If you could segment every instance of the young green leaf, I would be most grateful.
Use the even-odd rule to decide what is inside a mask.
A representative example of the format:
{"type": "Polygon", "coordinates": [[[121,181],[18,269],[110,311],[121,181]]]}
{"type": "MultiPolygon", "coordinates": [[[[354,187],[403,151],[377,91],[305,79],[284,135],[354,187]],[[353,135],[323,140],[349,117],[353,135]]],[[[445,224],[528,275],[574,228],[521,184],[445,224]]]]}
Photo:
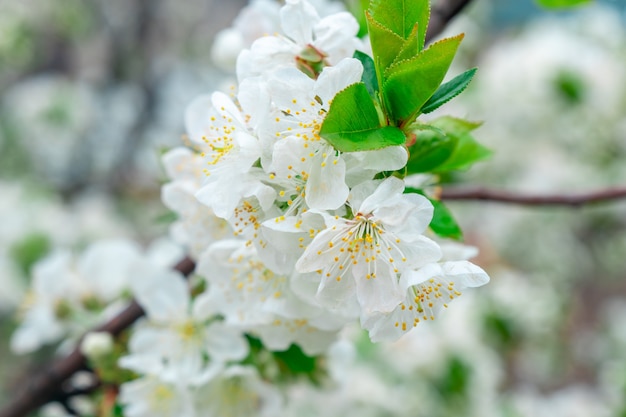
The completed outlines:
{"type": "Polygon", "coordinates": [[[477,70],[477,68],[472,68],[454,78],[450,81],[441,85],[438,89],[422,107],[419,112],[426,114],[433,111],[463,92],[469,84],[477,70]]]}
{"type": "Polygon", "coordinates": [[[405,140],[405,135],[400,129],[390,126],[381,127],[356,131],[345,131],[325,134],[321,135],[337,150],[343,152],[357,152],[381,149],[390,146],[395,146],[404,144],[405,140]]]}
{"type": "Polygon", "coordinates": [[[446,116],[431,121],[430,124],[446,132],[447,136],[454,137],[458,139],[457,145],[454,151],[447,161],[435,169],[438,172],[445,172],[455,170],[466,169],[471,165],[481,160],[488,158],[492,153],[489,149],[478,143],[471,134],[473,130],[480,126],[480,123],[472,122],[456,118],[446,116]]]}
{"type": "Polygon", "coordinates": [[[401,49],[400,50],[391,65],[397,64],[402,61],[410,59],[416,56],[421,50],[419,43],[419,37],[418,24],[416,24],[413,30],[407,39],[405,39],[401,49]]]}
{"type": "Polygon", "coordinates": [[[431,230],[439,236],[445,238],[449,238],[457,240],[462,240],[463,236],[461,229],[449,210],[441,201],[429,198],[434,208],[433,217],[430,224],[431,230]]]}
{"type": "Polygon", "coordinates": [[[468,133],[476,129],[482,125],[482,122],[475,122],[454,117],[450,116],[442,116],[429,122],[429,125],[448,133],[458,136],[468,133]]]}
{"type": "Polygon", "coordinates": [[[443,164],[436,168],[436,172],[444,172],[454,170],[460,170],[465,169],[477,162],[486,159],[491,156],[493,152],[479,143],[470,134],[466,134],[459,137],[459,141],[455,150],[448,160],[443,164]]]}
{"type": "Polygon", "coordinates": [[[404,39],[379,23],[374,19],[369,12],[366,12],[366,17],[372,50],[375,59],[377,74],[379,81],[382,82],[382,78],[386,70],[394,61],[400,52],[404,43],[404,39]]]}
{"type": "Polygon", "coordinates": [[[292,344],[287,350],[281,351],[273,352],[273,356],[293,374],[306,374],[314,372],[316,368],[316,357],[306,355],[298,345],[292,344]]]}
{"type": "Polygon", "coordinates": [[[442,131],[438,129],[429,129],[416,132],[416,140],[414,144],[408,148],[409,154],[410,155],[407,164],[407,175],[418,173],[431,172],[444,163],[453,153],[457,145],[458,139],[454,137],[448,136],[442,131]]]}
{"type": "Polygon", "coordinates": [[[551,9],[560,8],[576,7],[581,5],[591,3],[592,0],[535,0],[540,6],[551,9]]]}
{"type": "Polygon", "coordinates": [[[371,97],[375,99],[376,94],[379,90],[379,86],[374,62],[372,58],[368,55],[358,50],[354,52],[353,57],[357,59],[362,63],[363,67],[363,72],[361,80],[365,85],[371,97]]]}
{"type": "Polygon", "coordinates": [[[426,30],[430,14],[430,4],[429,0],[372,0],[370,3],[370,10],[372,17],[382,25],[398,35],[404,39],[407,39],[411,33],[416,23],[418,23],[420,33],[418,37],[421,41],[419,49],[423,48],[426,30]]]}
{"type": "Polygon", "coordinates": [[[335,96],[320,130],[320,135],[338,150],[344,152],[351,152],[380,149],[388,146],[404,144],[406,138],[403,132],[395,127],[383,126],[379,120],[378,113],[364,83],[354,83],[340,92],[335,96]]]}
{"type": "Polygon", "coordinates": [[[442,40],[432,45],[414,58],[400,62],[388,68],[386,75],[387,80],[383,85],[383,91],[386,107],[395,121],[401,123],[407,121],[411,122],[417,117],[420,109],[439,87],[451,63],[463,37],[462,34],[455,37],[442,40]]]}

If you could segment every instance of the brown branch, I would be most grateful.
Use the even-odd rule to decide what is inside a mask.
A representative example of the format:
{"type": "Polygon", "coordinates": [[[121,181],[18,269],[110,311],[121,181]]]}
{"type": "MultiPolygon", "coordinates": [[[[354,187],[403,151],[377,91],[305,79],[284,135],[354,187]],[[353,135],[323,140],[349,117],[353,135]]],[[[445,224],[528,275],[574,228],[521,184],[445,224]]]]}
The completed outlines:
{"type": "MultiPolygon", "coordinates": [[[[32,376],[26,385],[22,387],[21,391],[15,395],[10,403],[0,410],[0,417],[22,417],[62,395],[64,382],[78,371],[86,367],[85,357],[81,354],[78,343],[76,348],[67,356],[53,362],[39,373],[32,376]]],[[[130,305],[113,319],[96,329],[94,331],[106,331],[115,336],[130,326],[145,313],[137,302],[133,301],[130,305]]],[[[185,258],[176,265],[174,269],[188,276],[195,268],[194,262],[190,258],[185,258]]]]}
{"type": "Polygon", "coordinates": [[[605,203],[620,199],[626,199],[626,186],[623,186],[584,193],[568,195],[555,194],[551,195],[521,194],[506,191],[481,188],[467,189],[443,189],[441,193],[441,199],[449,201],[454,200],[476,200],[512,204],[536,206],[565,206],[578,207],[584,205],[595,203],[605,203]]]}
{"type": "Polygon", "coordinates": [[[440,0],[436,2],[431,11],[431,16],[428,29],[427,28],[426,41],[428,42],[442,32],[449,22],[469,4],[472,0],[440,0]]]}

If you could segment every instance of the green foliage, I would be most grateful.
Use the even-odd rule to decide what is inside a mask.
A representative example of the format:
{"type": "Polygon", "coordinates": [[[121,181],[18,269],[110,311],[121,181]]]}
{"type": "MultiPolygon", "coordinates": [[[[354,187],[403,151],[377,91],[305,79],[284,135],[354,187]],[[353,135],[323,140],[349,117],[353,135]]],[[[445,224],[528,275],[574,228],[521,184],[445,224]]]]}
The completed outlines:
{"type": "Polygon", "coordinates": [[[404,46],[405,40],[395,33],[375,20],[369,12],[366,12],[366,16],[372,49],[376,66],[376,71],[379,83],[380,85],[384,81],[382,77],[387,69],[395,60],[404,46]]]}
{"type": "Polygon", "coordinates": [[[35,50],[35,30],[29,22],[18,19],[4,19],[2,23],[2,42],[0,42],[0,71],[3,72],[9,69],[15,71],[23,66],[32,64],[36,57],[35,50]]]}
{"type": "Polygon", "coordinates": [[[537,4],[545,8],[552,9],[569,8],[591,3],[593,0],[535,0],[537,4]]]}
{"type": "Polygon", "coordinates": [[[48,254],[51,248],[51,242],[47,235],[40,233],[34,233],[17,242],[11,247],[10,252],[11,256],[24,274],[29,275],[34,264],[48,254]]]}
{"type": "Polygon", "coordinates": [[[456,147],[458,140],[447,135],[441,130],[428,125],[419,126],[419,131],[415,131],[415,143],[409,147],[409,158],[407,164],[407,172],[412,174],[419,173],[431,172],[448,160],[456,147]]]}
{"type": "Polygon", "coordinates": [[[100,381],[106,384],[119,385],[137,378],[137,374],[127,369],[121,368],[118,364],[120,358],[128,354],[127,346],[129,334],[126,330],[115,342],[112,350],[103,356],[97,357],[91,357],[87,359],[88,363],[95,371],[100,381]]]}
{"type": "Polygon", "coordinates": [[[478,143],[471,134],[473,130],[480,126],[480,123],[471,122],[464,120],[448,116],[444,116],[433,121],[431,125],[443,130],[449,136],[457,140],[457,145],[454,151],[448,160],[436,169],[437,172],[444,172],[448,171],[466,169],[473,164],[489,157],[493,153],[488,149],[478,143]]]}
{"type": "Polygon", "coordinates": [[[374,62],[372,58],[368,55],[360,51],[355,51],[354,58],[358,59],[363,66],[363,72],[361,80],[365,85],[370,96],[375,99],[379,90],[379,86],[374,62]]]}
{"type": "Polygon", "coordinates": [[[376,65],[376,69],[379,85],[385,81],[387,68],[400,61],[413,58],[423,49],[430,13],[429,0],[371,0],[369,9],[366,13],[366,21],[376,65]]]}
{"type": "MultiPolygon", "coordinates": [[[[362,63],[364,69],[361,81],[346,88],[335,96],[320,130],[320,135],[340,152],[349,152],[373,150],[396,145],[406,145],[409,152],[408,164],[398,175],[403,176],[418,173],[445,174],[450,171],[464,169],[490,155],[490,151],[476,142],[470,132],[480,125],[449,117],[440,118],[425,124],[416,121],[419,114],[432,112],[465,90],[476,73],[476,68],[465,71],[448,82],[441,84],[463,39],[463,34],[436,42],[425,49],[426,32],[430,15],[430,2],[426,0],[371,0],[364,16],[370,38],[374,59],[361,52],[355,52],[354,57],[362,63]]],[[[431,228],[439,235],[456,239],[463,237],[460,229],[445,206],[435,201],[436,211],[431,228]]],[[[363,8],[363,0],[358,0],[359,8],[363,8]]]]}
{"type": "Polygon", "coordinates": [[[283,351],[270,351],[266,349],[260,339],[250,335],[245,335],[250,345],[250,354],[242,363],[252,365],[258,369],[263,377],[271,379],[279,377],[282,382],[286,382],[302,377],[306,378],[316,384],[325,373],[317,357],[309,356],[303,352],[299,346],[293,344],[287,349],[283,351]]]}
{"type": "Polygon", "coordinates": [[[371,14],[380,24],[393,32],[403,39],[407,39],[413,30],[415,25],[419,26],[420,37],[422,41],[421,45],[423,46],[430,13],[430,7],[429,0],[371,0],[369,10],[371,14]]]}
{"type": "Polygon", "coordinates": [[[442,173],[457,170],[465,169],[473,164],[490,156],[492,152],[478,143],[470,133],[481,124],[445,116],[434,120],[425,125],[416,125],[415,130],[414,143],[408,147],[409,155],[407,166],[407,173],[411,174],[431,172],[442,173]]]}
{"type": "Polygon", "coordinates": [[[445,374],[441,381],[439,381],[438,387],[442,393],[446,393],[452,395],[465,396],[468,391],[472,370],[462,359],[453,356],[450,360],[445,374]]]}
{"type": "Polygon", "coordinates": [[[584,79],[578,74],[572,71],[563,70],[554,78],[554,87],[558,95],[568,104],[575,105],[582,102],[586,93],[586,87],[584,79]]]}
{"type": "Polygon", "coordinates": [[[421,50],[422,48],[419,44],[419,34],[418,27],[419,26],[415,25],[413,30],[407,39],[405,39],[402,45],[398,54],[390,65],[394,65],[402,61],[410,59],[417,55],[421,50]]]}
{"type": "Polygon", "coordinates": [[[287,350],[279,352],[274,352],[274,356],[278,361],[280,367],[285,369],[289,372],[295,374],[310,374],[314,372],[316,368],[317,358],[306,355],[299,346],[292,344],[287,350]]]}
{"type": "Polygon", "coordinates": [[[403,132],[396,128],[389,126],[383,126],[375,106],[364,83],[356,83],[343,90],[335,96],[320,131],[320,135],[338,150],[344,152],[350,152],[380,149],[387,146],[404,144],[405,138],[403,132]]]}
{"type": "Polygon", "coordinates": [[[449,101],[464,91],[469,84],[477,70],[477,68],[472,68],[454,78],[450,81],[441,85],[429,100],[422,106],[421,111],[423,113],[429,113],[433,111],[449,101]]]}
{"type": "Polygon", "coordinates": [[[520,337],[519,332],[515,325],[514,321],[503,315],[495,311],[491,311],[485,314],[483,326],[487,340],[491,343],[498,349],[512,349],[520,337]]]}
{"type": "Polygon", "coordinates": [[[433,217],[429,226],[430,226],[431,230],[439,236],[444,238],[448,238],[462,241],[463,237],[462,231],[458,224],[447,207],[440,201],[428,198],[433,205],[434,209],[433,217]]]}
{"type": "Polygon", "coordinates": [[[421,108],[435,92],[438,88],[446,74],[462,39],[463,35],[441,40],[411,59],[402,61],[388,68],[385,75],[387,79],[383,86],[383,92],[386,108],[389,112],[392,119],[396,124],[401,125],[407,122],[412,123],[418,115],[421,108]]]}
{"type": "Polygon", "coordinates": [[[154,219],[155,223],[160,224],[170,224],[176,221],[179,217],[177,213],[171,210],[169,210],[164,213],[159,215],[154,219]]]}

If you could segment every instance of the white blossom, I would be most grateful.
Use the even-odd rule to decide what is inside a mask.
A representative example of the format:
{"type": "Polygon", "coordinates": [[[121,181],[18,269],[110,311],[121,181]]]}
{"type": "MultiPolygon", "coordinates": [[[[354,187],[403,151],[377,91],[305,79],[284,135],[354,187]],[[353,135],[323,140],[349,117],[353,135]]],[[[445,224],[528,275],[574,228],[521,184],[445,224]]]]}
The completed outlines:
{"type": "Polygon", "coordinates": [[[217,313],[224,316],[227,325],[243,329],[259,337],[267,348],[274,350],[283,350],[288,348],[291,343],[298,343],[306,352],[319,354],[334,340],[336,333],[345,323],[346,319],[328,313],[318,306],[298,296],[291,288],[292,274],[281,274],[267,267],[257,255],[255,248],[242,241],[234,240],[227,240],[214,244],[200,260],[196,271],[209,282],[206,301],[217,313]]]}
{"type": "Polygon", "coordinates": [[[282,399],[277,388],[262,380],[254,368],[247,366],[231,366],[206,385],[197,391],[195,397],[195,407],[203,417],[230,417],[247,416],[270,417],[280,415],[282,407],[282,399]]]}
{"type": "Polygon", "coordinates": [[[225,220],[216,216],[211,209],[197,200],[194,194],[200,189],[204,176],[202,172],[202,159],[200,155],[187,148],[175,148],[164,155],[162,159],[168,176],[171,180],[162,187],[162,199],[164,204],[178,215],[178,219],[170,227],[170,233],[175,241],[187,247],[192,257],[196,258],[213,242],[230,235],[232,231],[225,220]]]}
{"type": "Polygon", "coordinates": [[[142,257],[139,247],[135,244],[127,241],[110,240],[98,242],[91,246],[77,259],[68,251],[58,250],[35,265],[33,272],[33,285],[31,293],[27,297],[28,305],[22,322],[12,337],[11,344],[13,351],[20,353],[29,353],[44,344],[55,342],[65,336],[75,340],[85,331],[119,312],[124,306],[118,301],[131,280],[133,264],[142,257]]]}
{"type": "Polygon", "coordinates": [[[280,10],[281,34],[261,37],[252,44],[249,50],[242,51],[237,60],[237,74],[240,81],[249,77],[263,74],[279,66],[287,66],[298,67],[312,74],[316,72],[315,65],[337,65],[342,59],[351,57],[355,51],[361,44],[356,35],[359,29],[358,23],[352,15],[346,12],[340,12],[321,18],[313,6],[307,0],[288,0],[280,10]]]}
{"type": "Polygon", "coordinates": [[[327,228],[315,236],[295,266],[299,272],[320,272],[318,299],[324,305],[330,308],[337,308],[356,296],[362,309],[368,312],[390,312],[403,300],[403,292],[399,284],[399,275],[406,270],[422,266],[441,258],[441,250],[436,243],[422,235],[432,217],[433,207],[427,199],[417,194],[402,194],[404,187],[402,180],[391,177],[379,183],[369,182],[353,189],[349,201],[354,217],[350,219],[326,216],[327,228]]]}
{"type": "Polygon", "coordinates": [[[328,210],[338,209],[345,203],[349,192],[346,176],[347,169],[355,165],[364,166],[373,166],[376,170],[366,169],[369,180],[379,171],[400,169],[406,164],[407,156],[406,150],[400,146],[387,148],[382,150],[347,154],[336,151],[333,146],[320,136],[320,130],[331,103],[336,94],[350,85],[360,81],[363,69],[361,63],[355,59],[349,58],[341,61],[338,65],[324,69],[317,80],[313,80],[294,68],[284,68],[273,73],[268,82],[268,89],[276,108],[266,126],[262,130],[261,140],[265,142],[264,148],[272,150],[270,156],[265,151],[262,164],[270,174],[270,183],[275,183],[288,199],[289,213],[297,213],[305,208],[328,210]]]}
{"type": "Polygon", "coordinates": [[[369,331],[372,341],[392,341],[397,339],[417,325],[421,321],[434,320],[441,310],[448,307],[450,302],[462,295],[462,291],[468,288],[476,287],[486,284],[489,280],[488,275],[479,267],[467,261],[449,261],[441,263],[431,263],[418,269],[405,271],[401,276],[400,285],[405,291],[405,297],[399,305],[392,311],[388,313],[376,313],[362,317],[362,325],[369,331]]]}
{"type": "Polygon", "coordinates": [[[130,343],[130,354],[120,359],[120,365],[140,372],[157,375],[165,381],[175,382],[181,378],[191,384],[198,384],[211,378],[214,373],[229,360],[242,360],[248,353],[248,347],[241,332],[234,328],[226,326],[214,317],[215,309],[205,301],[206,295],[202,294],[192,301],[187,284],[182,276],[174,271],[160,270],[147,263],[136,266],[136,276],[141,277],[133,283],[133,291],[137,300],[146,312],[146,320],[134,330],[130,343]]]}
{"type": "Polygon", "coordinates": [[[124,407],[124,415],[130,417],[169,417],[173,416],[188,417],[193,417],[196,415],[192,404],[192,393],[188,388],[181,384],[164,382],[153,376],[147,376],[122,384],[120,387],[119,401],[124,407]]]}

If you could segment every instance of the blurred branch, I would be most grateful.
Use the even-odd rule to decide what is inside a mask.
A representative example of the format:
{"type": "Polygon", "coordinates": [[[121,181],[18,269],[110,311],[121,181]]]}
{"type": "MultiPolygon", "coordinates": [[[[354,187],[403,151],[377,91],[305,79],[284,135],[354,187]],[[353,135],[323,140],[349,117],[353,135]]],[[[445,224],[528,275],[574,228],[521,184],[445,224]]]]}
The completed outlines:
{"type": "Polygon", "coordinates": [[[442,32],[449,22],[467,6],[472,0],[439,0],[432,6],[430,21],[426,36],[426,41],[428,42],[442,32]]]}
{"type": "Polygon", "coordinates": [[[560,194],[545,195],[521,194],[500,190],[493,190],[484,188],[462,189],[443,189],[441,195],[441,199],[449,201],[454,200],[473,200],[488,201],[511,204],[538,206],[547,206],[554,205],[578,207],[584,205],[595,203],[604,203],[620,199],[626,199],[626,187],[616,187],[585,193],[568,195],[560,194]]]}
{"type": "MultiPolygon", "coordinates": [[[[22,417],[57,398],[64,398],[63,385],[74,373],[86,367],[85,357],[80,353],[80,341],[76,347],[69,355],[50,364],[37,374],[33,375],[17,394],[13,396],[13,401],[0,410],[0,417],[22,417]]],[[[133,324],[139,318],[145,314],[138,302],[133,301],[129,306],[113,319],[96,329],[94,331],[106,331],[116,336],[133,324]]],[[[184,258],[173,268],[185,275],[189,275],[195,268],[194,262],[189,258],[184,258]]]]}

